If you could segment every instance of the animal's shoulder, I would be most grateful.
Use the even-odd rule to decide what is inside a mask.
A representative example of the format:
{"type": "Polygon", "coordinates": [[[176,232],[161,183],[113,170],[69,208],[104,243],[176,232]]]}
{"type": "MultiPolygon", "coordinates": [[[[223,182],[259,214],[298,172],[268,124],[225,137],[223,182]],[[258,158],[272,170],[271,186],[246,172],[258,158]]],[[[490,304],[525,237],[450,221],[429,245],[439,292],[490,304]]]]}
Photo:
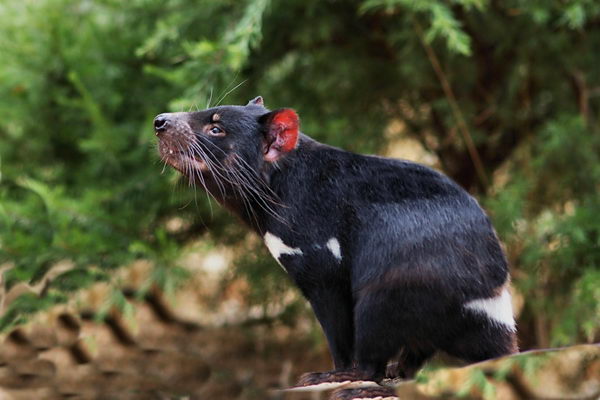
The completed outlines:
{"type": "Polygon", "coordinates": [[[396,202],[405,199],[426,199],[443,196],[467,196],[466,192],[448,177],[432,168],[413,162],[405,160],[358,154],[327,146],[320,146],[316,145],[301,154],[297,163],[295,173],[298,179],[318,185],[321,190],[330,191],[335,195],[343,195],[358,199],[362,198],[370,202],[396,202]]]}

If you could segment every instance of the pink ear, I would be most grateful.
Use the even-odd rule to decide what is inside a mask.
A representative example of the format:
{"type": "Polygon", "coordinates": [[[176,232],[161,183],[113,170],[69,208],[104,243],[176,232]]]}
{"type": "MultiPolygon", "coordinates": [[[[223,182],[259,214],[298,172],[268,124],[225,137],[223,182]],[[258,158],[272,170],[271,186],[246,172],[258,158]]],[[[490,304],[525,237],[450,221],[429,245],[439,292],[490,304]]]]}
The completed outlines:
{"type": "Polygon", "coordinates": [[[265,160],[269,162],[277,161],[280,157],[294,149],[297,143],[299,130],[299,118],[295,111],[291,109],[281,109],[272,112],[269,119],[264,155],[265,160]]]}

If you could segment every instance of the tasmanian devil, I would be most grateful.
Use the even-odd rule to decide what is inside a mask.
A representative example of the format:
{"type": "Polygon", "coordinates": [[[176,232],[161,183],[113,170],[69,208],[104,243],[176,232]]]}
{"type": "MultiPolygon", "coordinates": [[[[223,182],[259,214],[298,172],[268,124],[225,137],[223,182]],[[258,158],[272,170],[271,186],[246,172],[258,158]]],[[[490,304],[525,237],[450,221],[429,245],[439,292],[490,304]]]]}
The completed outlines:
{"type": "Polygon", "coordinates": [[[299,132],[299,118],[292,109],[267,110],[260,96],[243,106],[220,106],[197,112],[159,114],[153,121],[161,158],[207,191],[263,238],[271,254],[287,272],[311,305],[325,333],[335,368],[332,372],[307,374],[300,381],[305,385],[326,381],[382,379],[389,360],[398,360],[397,375],[410,378],[437,349],[470,363],[516,352],[515,326],[508,287],[509,276],[506,260],[490,221],[475,199],[444,175],[427,167],[407,161],[355,154],[320,143],[299,132]]]}

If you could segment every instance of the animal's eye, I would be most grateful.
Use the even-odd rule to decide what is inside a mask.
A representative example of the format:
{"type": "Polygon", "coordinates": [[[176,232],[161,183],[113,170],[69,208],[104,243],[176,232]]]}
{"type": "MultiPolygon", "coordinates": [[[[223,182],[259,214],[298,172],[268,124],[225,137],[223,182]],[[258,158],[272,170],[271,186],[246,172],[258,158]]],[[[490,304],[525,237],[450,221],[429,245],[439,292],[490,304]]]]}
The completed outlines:
{"type": "Polygon", "coordinates": [[[222,129],[217,126],[213,126],[210,130],[210,134],[217,136],[219,136],[223,134],[224,133],[222,129]]]}

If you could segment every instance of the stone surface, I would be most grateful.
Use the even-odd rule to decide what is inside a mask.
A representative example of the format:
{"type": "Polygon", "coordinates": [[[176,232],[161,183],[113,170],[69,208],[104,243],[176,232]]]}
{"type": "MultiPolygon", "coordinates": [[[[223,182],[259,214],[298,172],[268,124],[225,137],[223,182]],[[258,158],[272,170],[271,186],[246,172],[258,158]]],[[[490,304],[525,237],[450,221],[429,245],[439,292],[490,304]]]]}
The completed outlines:
{"type": "MultiPolygon", "coordinates": [[[[166,300],[161,293],[154,291],[143,300],[131,296],[132,286],[143,284],[147,266],[129,269],[134,276],[121,278],[130,285],[123,290],[131,311],[123,315],[112,309],[106,310],[106,299],[115,292],[107,284],[99,284],[79,294],[73,303],[53,308],[35,317],[31,322],[0,336],[0,400],[39,399],[158,399],[313,400],[335,398],[347,399],[354,394],[365,397],[359,382],[282,390],[292,385],[302,373],[325,369],[331,364],[326,351],[316,352],[302,324],[288,326],[273,318],[238,320],[227,325],[209,324],[204,317],[181,312],[180,305],[197,310],[207,310],[195,290],[195,284],[178,291],[179,303],[166,300]],[[104,318],[95,318],[103,311],[104,318]]],[[[454,398],[514,400],[524,399],[598,399],[600,395],[600,345],[581,345],[558,349],[533,351],[460,368],[427,368],[419,374],[417,380],[385,382],[395,389],[399,399],[431,399],[454,398]]]]}

